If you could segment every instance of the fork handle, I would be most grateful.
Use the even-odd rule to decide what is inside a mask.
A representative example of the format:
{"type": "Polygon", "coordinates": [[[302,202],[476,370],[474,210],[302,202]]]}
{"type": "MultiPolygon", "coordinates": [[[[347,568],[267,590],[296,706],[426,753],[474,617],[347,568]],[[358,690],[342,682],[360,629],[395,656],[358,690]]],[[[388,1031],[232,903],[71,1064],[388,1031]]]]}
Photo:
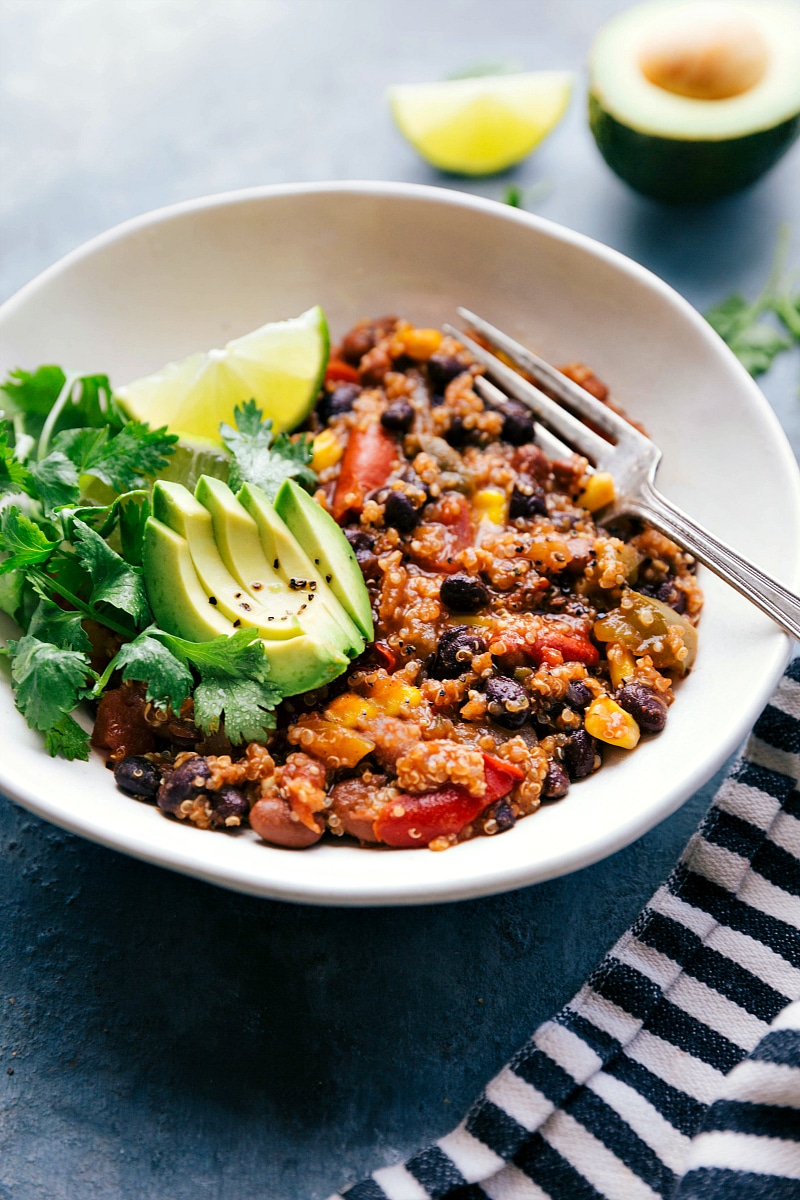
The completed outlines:
{"type": "Polygon", "coordinates": [[[646,520],[667,536],[689,551],[700,561],[757,606],[791,636],[800,640],[800,598],[779,582],[753,564],[692,519],[664,496],[649,481],[644,483],[636,501],[625,507],[627,511],[646,520]]]}

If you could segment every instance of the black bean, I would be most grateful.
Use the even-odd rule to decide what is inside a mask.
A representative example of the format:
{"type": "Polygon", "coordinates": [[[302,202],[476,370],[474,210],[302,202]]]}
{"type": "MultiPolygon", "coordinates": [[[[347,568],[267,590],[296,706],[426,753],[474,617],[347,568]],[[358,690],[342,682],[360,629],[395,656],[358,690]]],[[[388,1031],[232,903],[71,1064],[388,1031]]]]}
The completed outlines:
{"type": "Polygon", "coordinates": [[[325,394],[318,404],[318,411],[322,420],[327,421],[334,417],[352,410],[354,404],[362,389],[359,385],[352,383],[344,383],[339,385],[330,393],[325,394]]]}
{"type": "Polygon", "coordinates": [[[576,680],[569,683],[567,690],[566,697],[568,703],[571,708],[577,711],[581,711],[586,708],[593,698],[593,694],[586,684],[581,681],[576,680]]]}
{"type": "Polygon", "coordinates": [[[407,399],[401,398],[391,403],[385,410],[381,417],[381,423],[384,428],[392,432],[406,433],[414,421],[414,408],[407,399]]]}
{"type": "Polygon", "coordinates": [[[243,793],[237,788],[231,785],[225,785],[217,791],[208,793],[212,808],[211,824],[216,827],[226,827],[227,818],[238,818],[241,823],[249,816],[249,805],[243,793]]]}
{"type": "Polygon", "coordinates": [[[532,481],[526,481],[520,480],[513,488],[509,505],[509,519],[524,518],[529,519],[539,515],[547,515],[547,507],[544,489],[532,481]]]}
{"type": "Polygon", "coordinates": [[[472,431],[466,428],[461,417],[457,416],[453,418],[449,427],[444,433],[444,437],[448,444],[456,449],[461,449],[469,443],[472,431]]]}
{"type": "Polygon", "coordinates": [[[490,820],[494,820],[497,832],[502,832],[506,831],[514,826],[516,822],[513,810],[507,800],[502,799],[497,801],[486,809],[484,813],[484,823],[490,820]]]}
{"type": "Polygon", "coordinates": [[[359,528],[345,529],[345,535],[357,558],[360,553],[371,553],[374,546],[374,539],[365,531],[359,528]]]}
{"type": "Polygon", "coordinates": [[[419,514],[413,503],[407,495],[400,491],[391,491],[387,497],[384,508],[384,522],[386,526],[394,528],[402,534],[410,532],[417,526],[419,514]]]}
{"type": "Polygon", "coordinates": [[[126,794],[144,799],[154,800],[161,784],[161,770],[143,756],[131,755],[120,761],[114,768],[114,776],[117,787],[126,794]]]}
{"type": "Polygon", "coordinates": [[[485,607],[489,601],[489,591],[482,581],[465,574],[458,574],[445,577],[440,588],[440,597],[443,604],[452,612],[465,613],[474,613],[485,607]]]}
{"type": "Polygon", "coordinates": [[[437,650],[429,666],[429,674],[434,678],[454,678],[467,671],[474,656],[485,653],[486,642],[466,626],[448,628],[441,636],[437,650]]]}
{"type": "Polygon", "coordinates": [[[649,733],[658,733],[664,728],[667,718],[667,703],[658,693],[643,683],[632,682],[626,684],[618,690],[616,697],[617,703],[632,716],[642,730],[649,733]]]}
{"type": "Polygon", "coordinates": [[[593,771],[596,752],[596,746],[595,741],[585,730],[581,729],[572,734],[562,748],[562,762],[571,780],[579,779],[589,775],[593,771]]]}
{"type": "Polygon", "coordinates": [[[486,687],[487,710],[492,719],[503,727],[510,729],[517,729],[524,725],[530,713],[530,701],[522,685],[512,679],[502,676],[494,676],[488,680],[486,687]]]}
{"type": "Polygon", "coordinates": [[[172,772],[165,780],[158,791],[157,800],[159,808],[168,813],[176,812],[184,800],[193,799],[203,791],[210,776],[210,771],[204,758],[197,756],[193,756],[172,772]]]}
{"type": "Polygon", "coordinates": [[[428,376],[431,384],[435,391],[443,392],[449,382],[450,382],[468,369],[455,355],[435,354],[428,361],[428,376]]]}
{"type": "Polygon", "coordinates": [[[501,408],[503,419],[501,438],[512,445],[519,446],[532,442],[534,438],[534,423],[532,415],[523,405],[509,404],[501,408]]]}
{"type": "Polygon", "coordinates": [[[677,612],[683,614],[686,608],[686,596],[684,592],[675,586],[674,580],[668,578],[661,586],[656,593],[656,598],[667,604],[677,612]]]}
{"type": "Polygon", "coordinates": [[[563,798],[568,792],[570,784],[570,779],[563,765],[556,761],[551,761],[543,783],[541,796],[543,800],[554,800],[563,798]]]}

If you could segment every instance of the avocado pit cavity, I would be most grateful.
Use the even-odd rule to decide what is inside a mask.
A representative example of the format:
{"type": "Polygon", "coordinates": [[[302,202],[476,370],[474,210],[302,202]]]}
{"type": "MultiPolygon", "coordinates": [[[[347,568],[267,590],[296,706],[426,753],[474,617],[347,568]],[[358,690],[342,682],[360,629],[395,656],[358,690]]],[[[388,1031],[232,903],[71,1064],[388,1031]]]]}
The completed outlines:
{"type": "Polygon", "coordinates": [[[680,24],[673,20],[656,30],[640,54],[639,65],[644,75],[652,84],[674,94],[701,101],[719,101],[741,95],[757,85],[765,76],[769,63],[769,48],[756,24],[732,5],[697,5],[697,14],[680,13],[680,24]]]}

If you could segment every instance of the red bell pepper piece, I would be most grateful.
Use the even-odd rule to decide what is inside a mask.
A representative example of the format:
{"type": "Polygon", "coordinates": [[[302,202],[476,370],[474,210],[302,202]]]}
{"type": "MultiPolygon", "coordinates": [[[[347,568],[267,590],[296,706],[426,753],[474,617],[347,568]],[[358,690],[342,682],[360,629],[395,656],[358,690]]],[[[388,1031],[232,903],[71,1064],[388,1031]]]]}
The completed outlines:
{"type": "Polygon", "coordinates": [[[332,503],[332,511],[335,519],[341,524],[347,518],[358,515],[362,510],[367,494],[383,485],[391,472],[397,453],[394,439],[376,422],[363,430],[357,429],[352,431],[343,457],[332,503]]]}
{"type": "Polygon", "coordinates": [[[372,649],[375,656],[382,667],[390,674],[397,668],[397,655],[386,642],[374,642],[372,649]]]}
{"type": "Polygon", "coordinates": [[[509,762],[484,753],[484,768],[486,783],[486,791],[483,798],[485,806],[508,794],[524,776],[524,771],[519,767],[509,762]]]}
{"type": "Polygon", "coordinates": [[[384,805],[373,825],[373,831],[378,840],[394,847],[409,848],[426,846],[437,837],[457,834],[492,803],[508,793],[525,774],[515,765],[490,755],[483,754],[486,788],[484,796],[474,796],[463,787],[452,785],[419,795],[402,795],[384,805]]]}
{"type": "Polygon", "coordinates": [[[421,795],[402,795],[384,805],[373,825],[373,830],[378,840],[395,847],[409,848],[426,846],[437,837],[457,834],[479,814],[486,805],[486,798],[472,796],[466,789],[456,786],[449,786],[421,795]]]}
{"type": "Polygon", "coordinates": [[[568,633],[554,629],[544,631],[538,635],[533,645],[527,647],[527,652],[537,665],[544,663],[556,665],[562,662],[579,662],[589,666],[595,666],[599,660],[598,648],[586,637],[577,633],[568,633]]]}
{"type": "Polygon", "coordinates": [[[358,370],[353,366],[340,359],[332,358],[328,363],[326,368],[324,377],[325,383],[360,383],[360,378],[358,370]]]}

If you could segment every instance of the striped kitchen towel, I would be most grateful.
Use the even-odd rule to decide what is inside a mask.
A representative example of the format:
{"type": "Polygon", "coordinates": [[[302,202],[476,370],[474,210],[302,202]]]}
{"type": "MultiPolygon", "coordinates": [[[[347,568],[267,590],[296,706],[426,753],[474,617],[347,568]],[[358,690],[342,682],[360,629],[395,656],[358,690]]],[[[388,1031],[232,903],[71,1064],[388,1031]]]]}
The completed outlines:
{"type": "Polygon", "coordinates": [[[753,731],[746,748],[671,875],[572,1001],[536,1032],[493,1079],[457,1128],[403,1163],[383,1168],[329,1200],[757,1200],[800,1200],[800,1002],[800,937],[800,658],[793,661],[753,731]]]}

